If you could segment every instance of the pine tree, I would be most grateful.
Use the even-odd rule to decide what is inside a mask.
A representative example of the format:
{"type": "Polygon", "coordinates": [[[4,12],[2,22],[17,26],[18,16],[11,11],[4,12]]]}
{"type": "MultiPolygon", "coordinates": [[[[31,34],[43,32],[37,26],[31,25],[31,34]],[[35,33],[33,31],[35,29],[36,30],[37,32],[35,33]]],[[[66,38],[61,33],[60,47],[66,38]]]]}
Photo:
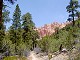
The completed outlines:
{"type": "Polygon", "coordinates": [[[68,13],[70,13],[69,16],[68,21],[73,21],[73,27],[75,24],[75,20],[74,22],[76,14],[78,11],[77,9],[80,7],[79,4],[78,0],[70,0],[70,3],[69,4],[66,8],[68,13]]]}
{"type": "Polygon", "coordinates": [[[23,37],[24,43],[25,41],[28,46],[30,50],[31,48],[31,50],[35,48],[34,47],[36,43],[36,39],[38,36],[36,32],[35,30],[34,32],[33,28],[35,27],[35,25],[32,20],[31,14],[30,13],[26,13],[26,14],[22,16],[23,24],[22,23],[24,31],[23,33],[23,37]]]}
{"type": "Polygon", "coordinates": [[[16,45],[15,50],[17,51],[15,52],[19,52],[17,50],[17,47],[20,43],[22,39],[21,33],[22,35],[21,26],[21,18],[20,20],[21,15],[21,11],[18,4],[17,3],[16,8],[14,12],[12,22],[13,22],[11,27],[10,28],[9,32],[10,36],[10,41],[11,39],[12,43],[16,45]]]}
{"type": "Polygon", "coordinates": [[[3,50],[2,44],[2,40],[3,40],[5,36],[5,32],[6,26],[4,25],[5,23],[10,21],[9,15],[9,11],[7,10],[5,5],[3,5],[2,18],[2,23],[0,25],[0,50],[3,50]]]}
{"type": "MultiPolygon", "coordinates": [[[[7,1],[13,4],[15,3],[13,2],[17,0],[0,0],[0,24],[2,24],[2,18],[3,16],[2,15],[3,5],[4,7],[3,2],[6,1],[7,1]]],[[[0,28],[0,30],[1,30],[1,29],[0,28]]]]}
{"type": "Polygon", "coordinates": [[[21,19],[20,21],[21,13],[20,9],[17,3],[16,8],[13,15],[13,24],[12,25],[14,30],[16,30],[20,28],[21,28],[21,21],[20,23],[21,19]]]}

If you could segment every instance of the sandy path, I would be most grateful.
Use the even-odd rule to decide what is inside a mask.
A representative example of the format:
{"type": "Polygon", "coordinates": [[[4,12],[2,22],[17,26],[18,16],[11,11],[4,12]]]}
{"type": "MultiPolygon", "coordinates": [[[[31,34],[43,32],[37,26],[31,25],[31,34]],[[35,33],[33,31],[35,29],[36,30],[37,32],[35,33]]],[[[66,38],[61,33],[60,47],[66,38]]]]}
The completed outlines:
{"type": "MultiPolygon", "coordinates": [[[[30,57],[29,55],[28,60],[49,60],[48,57],[49,56],[37,56],[37,54],[36,53],[32,51],[31,53],[30,51],[30,57]]],[[[64,54],[60,54],[50,59],[51,60],[67,60],[68,56],[64,54]]]]}
{"type": "Polygon", "coordinates": [[[28,60],[41,60],[41,58],[37,57],[37,56],[33,50],[31,53],[30,51],[30,57],[29,55],[28,60]]]}

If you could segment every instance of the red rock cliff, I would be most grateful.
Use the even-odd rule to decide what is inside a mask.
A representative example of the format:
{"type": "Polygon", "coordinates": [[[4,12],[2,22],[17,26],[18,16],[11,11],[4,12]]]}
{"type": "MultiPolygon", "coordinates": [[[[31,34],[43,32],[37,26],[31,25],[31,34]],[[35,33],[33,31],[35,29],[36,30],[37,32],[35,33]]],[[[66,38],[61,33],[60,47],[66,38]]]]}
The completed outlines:
{"type": "Polygon", "coordinates": [[[55,29],[56,27],[60,29],[64,27],[69,24],[70,24],[70,22],[62,23],[55,22],[50,24],[46,24],[42,27],[37,28],[33,29],[36,30],[39,34],[40,38],[46,36],[46,35],[50,35],[54,33],[55,31],[55,29]]]}

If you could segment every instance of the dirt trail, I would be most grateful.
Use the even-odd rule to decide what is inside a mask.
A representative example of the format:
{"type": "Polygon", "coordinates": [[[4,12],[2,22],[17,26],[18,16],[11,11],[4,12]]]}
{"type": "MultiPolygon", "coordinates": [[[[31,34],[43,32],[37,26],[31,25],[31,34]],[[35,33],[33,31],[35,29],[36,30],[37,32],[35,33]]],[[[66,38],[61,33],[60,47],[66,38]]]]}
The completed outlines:
{"type": "Polygon", "coordinates": [[[51,60],[68,60],[68,55],[61,53],[63,54],[60,54],[52,58],[51,60]]]}
{"type": "MultiPolygon", "coordinates": [[[[49,56],[39,56],[33,51],[31,52],[30,53],[30,57],[29,55],[28,60],[49,60],[49,58],[47,57],[49,56]]],[[[67,60],[68,59],[68,55],[64,54],[60,54],[56,56],[55,56],[52,58],[50,60],[67,60]]]]}
{"type": "Polygon", "coordinates": [[[30,51],[30,57],[29,55],[28,60],[48,60],[45,56],[41,57],[37,55],[33,50],[31,53],[30,51]]]}

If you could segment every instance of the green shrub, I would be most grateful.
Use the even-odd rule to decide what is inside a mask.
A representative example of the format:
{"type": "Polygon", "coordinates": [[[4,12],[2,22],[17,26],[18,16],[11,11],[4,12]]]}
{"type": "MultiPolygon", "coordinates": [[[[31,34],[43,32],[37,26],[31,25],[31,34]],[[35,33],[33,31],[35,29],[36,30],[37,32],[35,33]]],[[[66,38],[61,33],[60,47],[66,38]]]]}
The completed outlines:
{"type": "Polygon", "coordinates": [[[10,57],[6,57],[2,60],[17,60],[17,57],[15,56],[8,56],[10,57]]]}
{"type": "Polygon", "coordinates": [[[10,57],[6,57],[2,60],[27,60],[27,58],[26,57],[18,56],[8,56],[10,57]]]}
{"type": "Polygon", "coordinates": [[[60,41],[54,38],[46,36],[46,37],[43,38],[43,39],[38,42],[39,46],[42,50],[42,51],[49,52],[53,52],[58,51],[60,43],[60,41]]]}

